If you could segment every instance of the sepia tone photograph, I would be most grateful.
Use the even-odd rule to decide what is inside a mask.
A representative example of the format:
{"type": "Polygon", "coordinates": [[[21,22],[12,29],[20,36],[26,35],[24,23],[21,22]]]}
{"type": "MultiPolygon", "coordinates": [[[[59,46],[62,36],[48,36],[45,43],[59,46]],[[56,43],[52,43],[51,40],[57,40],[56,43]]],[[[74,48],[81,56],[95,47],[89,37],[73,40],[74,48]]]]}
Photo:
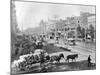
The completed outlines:
{"type": "Polygon", "coordinates": [[[11,9],[10,7],[11,13],[10,12],[11,18],[11,68],[11,74],[27,74],[42,73],[57,72],[74,71],[91,70],[95,70],[96,68],[96,6],[94,5],[86,5],[76,4],[58,3],[42,2],[22,0],[11,0],[11,9]]]}

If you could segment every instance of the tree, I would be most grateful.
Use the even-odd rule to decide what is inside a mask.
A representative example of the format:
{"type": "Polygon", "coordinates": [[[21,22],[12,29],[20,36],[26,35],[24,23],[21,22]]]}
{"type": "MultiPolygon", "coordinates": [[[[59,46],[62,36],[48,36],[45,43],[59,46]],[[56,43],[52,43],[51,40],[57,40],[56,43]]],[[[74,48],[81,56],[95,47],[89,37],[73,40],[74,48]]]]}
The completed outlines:
{"type": "Polygon", "coordinates": [[[15,1],[12,1],[11,4],[11,54],[14,55],[14,54],[18,54],[18,50],[16,50],[14,45],[17,40],[17,33],[21,32],[20,31],[18,28],[18,26],[16,18],[16,12],[15,5],[15,1]]]}
{"type": "Polygon", "coordinates": [[[73,38],[75,36],[75,32],[74,31],[70,31],[68,34],[69,39],[70,38],[73,38]]]}
{"type": "Polygon", "coordinates": [[[77,36],[84,39],[85,37],[85,31],[86,33],[85,28],[82,28],[79,24],[77,28],[77,36]]]}
{"type": "Polygon", "coordinates": [[[78,25],[77,30],[77,36],[80,37],[81,37],[81,31],[82,33],[81,29],[82,30],[80,25],[78,25]]]}
{"type": "Polygon", "coordinates": [[[85,37],[85,28],[82,28],[81,31],[81,35],[84,40],[85,37]]]}
{"type": "Polygon", "coordinates": [[[85,34],[86,32],[86,39],[88,39],[88,33],[89,29],[87,27],[85,34]]]}
{"type": "Polygon", "coordinates": [[[89,33],[91,37],[91,40],[95,39],[94,38],[94,34],[95,36],[94,32],[95,30],[92,24],[89,26],[89,33]]]}

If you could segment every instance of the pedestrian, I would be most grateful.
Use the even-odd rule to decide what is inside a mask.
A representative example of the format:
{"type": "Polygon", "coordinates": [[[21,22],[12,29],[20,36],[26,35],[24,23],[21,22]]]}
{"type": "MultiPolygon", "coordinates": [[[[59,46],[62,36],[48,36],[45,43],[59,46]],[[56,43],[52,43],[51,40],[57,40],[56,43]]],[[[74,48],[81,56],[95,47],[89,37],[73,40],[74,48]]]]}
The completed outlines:
{"type": "Polygon", "coordinates": [[[91,65],[91,56],[89,54],[88,59],[88,67],[92,66],[91,65]]]}

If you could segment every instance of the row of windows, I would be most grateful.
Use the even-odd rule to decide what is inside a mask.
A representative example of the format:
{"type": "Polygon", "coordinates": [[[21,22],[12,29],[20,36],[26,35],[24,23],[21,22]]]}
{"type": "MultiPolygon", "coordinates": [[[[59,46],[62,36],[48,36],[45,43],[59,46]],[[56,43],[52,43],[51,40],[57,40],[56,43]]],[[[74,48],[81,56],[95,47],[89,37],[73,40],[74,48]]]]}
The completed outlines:
{"type": "Polygon", "coordinates": [[[75,30],[75,28],[65,28],[63,29],[55,29],[58,31],[66,31],[71,30],[75,30]]]}

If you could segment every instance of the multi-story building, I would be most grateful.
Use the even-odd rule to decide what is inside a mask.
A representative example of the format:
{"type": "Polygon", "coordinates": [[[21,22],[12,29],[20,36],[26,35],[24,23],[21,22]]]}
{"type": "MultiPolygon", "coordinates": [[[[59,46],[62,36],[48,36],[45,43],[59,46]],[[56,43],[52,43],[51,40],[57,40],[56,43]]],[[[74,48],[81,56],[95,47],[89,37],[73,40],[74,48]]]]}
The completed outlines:
{"type": "Polygon", "coordinates": [[[94,14],[86,12],[81,12],[80,14],[80,18],[81,26],[85,28],[89,27],[88,26],[88,21],[89,17],[94,16],[94,14]]]}
{"type": "Polygon", "coordinates": [[[95,29],[96,23],[96,16],[94,15],[90,16],[88,18],[88,28],[91,24],[95,29]]]}
{"type": "Polygon", "coordinates": [[[63,19],[55,20],[48,20],[47,29],[49,32],[52,32],[56,35],[54,36],[64,37],[62,38],[75,37],[76,35],[76,30],[77,26],[79,23],[78,18],[75,16],[71,17],[67,17],[64,21],[63,19]],[[71,36],[70,37],[70,35],[71,35],[71,36]]]}
{"type": "Polygon", "coordinates": [[[85,12],[86,13],[83,12],[79,14],[81,15],[80,16],[76,16],[68,17],[65,19],[49,19],[46,26],[47,31],[51,33],[50,35],[52,35],[52,34],[56,36],[61,36],[59,35],[66,37],[64,38],[72,37],[76,38],[77,36],[77,27],[80,26],[83,28],[87,29],[88,27],[88,21],[89,17],[93,15],[93,14],[85,12]]]}

